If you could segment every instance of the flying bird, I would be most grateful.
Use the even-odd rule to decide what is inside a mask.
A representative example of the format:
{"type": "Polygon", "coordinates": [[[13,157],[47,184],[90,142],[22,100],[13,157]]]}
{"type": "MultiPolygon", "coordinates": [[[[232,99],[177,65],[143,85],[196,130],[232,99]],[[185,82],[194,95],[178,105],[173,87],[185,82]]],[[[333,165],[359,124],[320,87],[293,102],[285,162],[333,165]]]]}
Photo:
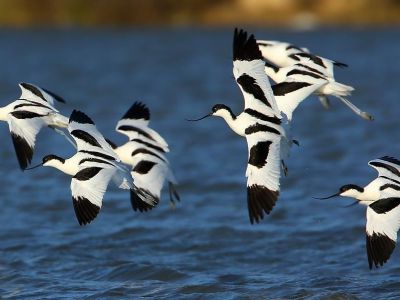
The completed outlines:
{"type": "Polygon", "coordinates": [[[250,223],[259,222],[264,216],[264,212],[270,214],[278,198],[280,188],[281,152],[280,146],[283,133],[283,129],[281,125],[281,114],[275,101],[268,77],[265,72],[263,58],[253,35],[248,36],[246,31],[235,29],[233,44],[233,73],[236,81],[244,96],[244,111],[238,115],[234,114],[229,106],[222,104],[216,104],[208,115],[194,121],[200,120],[210,116],[215,116],[223,118],[230,128],[237,134],[246,138],[248,146],[248,163],[246,172],[247,182],[247,200],[250,223]]]}
{"type": "Polygon", "coordinates": [[[42,163],[30,169],[40,166],[46,166],[55,168],[71,176],[72,176],[71,185],[72,199],[73,205],[77,219],[80,225],[86,225],[96,218],[102,206],[103,196],[111,179],[120,189],[126,189],[135,190],[143,201],[147,201],[148,205],[155,205],[152,198],[137,189],[128,168],[121,162],[110,146],[97,129],[94,123],[87,115],[80,111],[74,110],[69,118],[68,131],[76,143],[77,151],[72,157],[65,159],[52,154],[44,157],[42,163]]]}
{"type": "Polygon", "coordinates": [[[272,87],[279,109],[285,113],[290,120],[292,118],[292,114],[298,105],[310,95],[313,94],[328,96],[329,95],[337,97],[339,99],[358,115],[367,120],[373,120],[373,117],[369,114],[361,110],[346,98],[345,97],[350,95],[353,88],[349,86],[336,82],[332,77],[328,77],[318,70],[309,66],[300,63],[287,67],[279,68],[265,61],[265,70],[268,76],[276,82],[272,87]]]}
{"type": "Polygon", "coordinates": [[[353,184],[348,184],[341,187],[338,193],[327,197],[316,199],[328,199],[338,196],[355,198],[357,203],[367,206],[366,219],[366,245],[369,267],[371,269],[375,266],[376,268],[383,265],[390,257],[395,247],[397,239],[397,233],[400,227],[400,161],[392,157],[386,156],[377,159],[369,161],[369,165],[378,171],[378,177],[369,183],[367,186],[363,187],[353,184]]]}
{"type": "MultiPolygon", "coordinates": [[[[316,70],[332,81],[335,81],[334,76],[334,67],[347,67],[347,64],[329,59],[313,54],[306,48],[300,47],[286,42],[262,40],[258,40],[257,42],[264,59],[270,62],[279,68],[290,67],[296,64],[301,64],[306,65],[316,70]]],[[[327,95],[319,92],[318,97],[320,101],[325,108],[329,108],[330,104],[327,95]]],[[[346,86],[347,92],[350,93],[355,89],[350,86],[346,86]]]]}
{"type": "MultiPolygon", "coordinates": [[[[155,204],[159,202],[161,195],[161,191],[165,182],[168,182],[170,202],[174,208],[175,202],[181,200],[176,189],[177,182],[165,154],[170,151],[167,142],[154,130],[149,127],[150,115],[150,110],[146,105],[140,102],[135,102],[117,123],[116,127],[116,131],[127,136],[129,139],[126,143],[120,146],[112,145],[115,152],[122,161],[132,167],[132,175],[135,180],[136,187],[141,191],[153,197],[155,204]]],[[[132,192],[131,197],[132,208],[141,212],[149,210],[154,207],[139,198],[136,192],[132,192]]]]}
{"type": "Polygon", "coordinates": [[[65,103],[64,99],[54,93],[35,85],[23,82],[19,84],[21,91],[20,98],[5,106],[0,108],[0,120],[5,121],[8,123],[11,136],[20,167],[22,170],[26,169],[31,162],[35,145],[37,135],[42,128],[46,126],[56,130],[58,133],[65,134],[60,129],[68,127],[68,118],[60,114],[58,110],[54,107],[54,100],[65,103]]]}

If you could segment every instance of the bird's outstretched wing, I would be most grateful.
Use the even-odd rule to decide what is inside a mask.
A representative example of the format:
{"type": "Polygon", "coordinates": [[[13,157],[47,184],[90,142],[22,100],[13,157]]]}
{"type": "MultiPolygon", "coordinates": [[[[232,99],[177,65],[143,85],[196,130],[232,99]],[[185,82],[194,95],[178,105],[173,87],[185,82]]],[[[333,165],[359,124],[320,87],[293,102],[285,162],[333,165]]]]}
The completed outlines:
{"type": "Polygon", "coordinates": [[[378,175],[381,177],[392,179],[398,181],[400,181],[400,161],[395,158],[388,156],[383,156],[381,158],[369,161],[368,164],[372,167],[378,171],[378,175]]]}
{"type": "Polygon", "coordinates": [[[145,142],[161,147],[165,153],[169,151],[167,142],[154,130],[148,127],[149,122],[150,118],[150,112],[147,106],[140,102],[135,102],[118,122],[116,127],[116,131],[121,133],[127,136],[130,140],[137,139],[143,140],[145,142]]]}
{"type": "Polygon", "coordinates": [[[300,103],[324,85],[328,83],[327,79],[318,73],[311,71],[305,67],[307,66],[297,65],[289,68],[292,69],[287,74],[286,80],[272,86],[273,91],[279,110],[285,114],[290,121],[294,111],[300,103]]]}
{"type": "Polygon", "coordinates": [[[245,111],[250,117],[251,123],[245,130],[245,134],[248,146],[248,164],[246,173],[247,181],[247,198],[250,222],[259,222],[263,217],[263,212],[269,213],[274,206],[279,194],[280,164],[281,164],[280,151],[280,144],[282,131],[280,114],[270,84],[268,77],[264,70],[264,65],[260,51],[253,35],[249,37],[245,31],[236,29],[234,34],[233,51],[233,70],[234,76],[243,94],[245,103],[245,111]]]}
{"type": "Polygon", "coordinates": [[[371,270],[373,266],[377,267],[382,266],[390,257],[395,247],[397,239],[397,233],[400,227],[400,199],[398,196],[398,192],[392,190],[388,193],[386,192],[382,193],[382,199],[374,202],[367,207],[366,220],[367,218],[366,227],[366,246],[369,265],[371,270]]]}
{"type": "Polygon", "coordinates": [[[48,103],[52,106],[54,106],[54,100],[64,103],[66,103],[64,99],[58,95],[50,91],[32,84],[23,82],[18,85],[19,86],[21,90],[21,94],[20,98],[23,99],[44,102],[48,103]]]}
{"type": "Polygon", "coordinates": [[[68,130],[70,134],[76,142],[78,152],[79,151],[91,151],[100,152],[107,156],[107,159],[115,160],[119,160],[117,156],[110,145],[105,139],[102,134],[98,131],[94,123],[85,113],[75,110],[74,109],[70,116],[68,130]]]}
{"type": "Polygon", "coordinates": [[[107,166],[107,163],[102,163],[90,166],[90,164],[84,163],[80,167],[80,169],[71,180],[71,187],[73,204],[76,216],[80,225],[85,225],[91,222],[98,214],[102,206],[102,200],[110,180],[116,171],[116,168],[111,164],[107,166]]]}
{"type": "Polygon", "coordinates": [[[278,198],[280,186],[279,182],[281,174],[280,144],[281,136],[277,133],[265,134],[265,132],[261,131],[246,135],[249,150],[248,163],[246,172],[247,182],[247,198],[250,222],[253,224],[254,221],[258,223],[263,217],[263,212],[269,214],[272,210],[278,198]]]}
{"type": "Polygon", "coordinates": [[[261,53],[258,47],[255,39],[253,35],[248,36],[246,31],[235,29],[233,45],[233,72],[235,79],[243,94],[245,105],[245,109],[252,109],[269,116],[274,117],[280,116],[280,114],[271,87],[268,77],[265,72],[264,68],[264,64],[261,53]]]}
{"type": "Polygon", "coordinates": [[[35,145],[36,137],[39,132],[46,124],[42,118],[44,115],[28,111],[14,111],[8,115],[7,121],[8,121],[9,128],[20,167],[24,171],[31,162],[33,156],[33,152],[35,145]]]}

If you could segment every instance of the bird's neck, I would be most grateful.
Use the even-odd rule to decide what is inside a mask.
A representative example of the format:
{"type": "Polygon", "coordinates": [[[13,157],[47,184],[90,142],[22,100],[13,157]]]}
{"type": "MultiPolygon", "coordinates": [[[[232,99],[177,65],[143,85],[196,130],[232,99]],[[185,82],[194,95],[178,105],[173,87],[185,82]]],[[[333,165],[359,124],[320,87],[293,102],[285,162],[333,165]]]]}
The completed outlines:
{"type": "Polygon", "coordinates": [[[220,115],[219,116],[224,119],[227,124],[233,131],[239,135],[244,136],[245,136],[244,130],[245,132],[245,127],[240,123],[239,118],[238,118],[231,112],[226,111],[220,115]]]}
{"type": "Polygon", "coordinates": [[[69,159],[68,161],[67,159],[64,163],[58,160],[54,160],[49,163],[45,166],[49,166],[55,168],[68,175],[73,176],[79,171],[78,164],[70,163],[69,159]]]}

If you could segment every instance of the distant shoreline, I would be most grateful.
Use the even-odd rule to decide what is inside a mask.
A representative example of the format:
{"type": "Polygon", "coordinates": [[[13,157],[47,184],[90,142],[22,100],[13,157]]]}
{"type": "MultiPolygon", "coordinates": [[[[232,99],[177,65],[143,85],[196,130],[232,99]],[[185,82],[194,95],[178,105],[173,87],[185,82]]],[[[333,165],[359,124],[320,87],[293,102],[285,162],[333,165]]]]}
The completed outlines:
{"type": "Polygon", "coordinates": [[[309,29],[327,26],[387,26],[400,25],[400,3],[395,0],[263,0],[121,0],[106,1],[102,0],[34,0],[1,0],[0,5],[0,26],[7,27],[54,26],[62,27],[77,26],[93,27],[98,26],[214,26],[220,27],[241,25],[309,29]]]}

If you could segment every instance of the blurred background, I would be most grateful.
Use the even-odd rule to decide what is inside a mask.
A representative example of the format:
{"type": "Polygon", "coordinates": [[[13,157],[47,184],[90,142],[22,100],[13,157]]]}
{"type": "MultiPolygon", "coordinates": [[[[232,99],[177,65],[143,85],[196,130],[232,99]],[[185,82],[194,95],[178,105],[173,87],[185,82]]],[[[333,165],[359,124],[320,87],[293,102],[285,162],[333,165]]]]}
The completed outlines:
{"type": "MultiPolygon", "coordinates": [[[[365,206],[343,207],[351,203],[349,199],[316,200],[311,197],[332,195],[345,183],[364,185],[376,177],[376,172],[366,164],[369,160],[385,155],[400,158],[399,124],[400,32],[400,1],[380,0],[270,0],[180,0],[92,0],[0,0],[0,107],[20,97],[19,82],[30,82],[54,92],[66,100],[65,104],[57,103],[57,108],[67,117],[73,109],[80,109],[89,115],[103,134],[119,145],[127,140],[114,130],[117,121],[136,100],[142,101],[151,109],[151,126],[165,138],[171,150],[167,155],[177,179],[181,201],[173,211],[168,204],[168,192],[164,189],[159,206],[146,214],[132,211],[128,194],[110,184],[100,214],[90,225],[79,227],[71,202],[70,177],[54,169],[43,168],[22,172],[19,168],[7,124],[0,125],[0,299],[136,299],[140,297],[161,299],[400,299],[400,247],[396,248],[388,263],[379,269],[369,270],[365,246],[365,206]],[[355,87],[351,101],[376,119],[371,122],[362,119],[333,97],[331,110],[324,109],[314,95],[303,102],[293,116],[293,137],[301,143],[299,147],[294,146],[287,162],[289,176],[281,178],[281,193],[275,209],[260,224],[249,225],[246,196],[247,144],[219,119],[209,118],[195,124],[184,120],[204,116],[215,103],[225,103],[237,114],[243,109],[243,97],[232,76],[232,39],[234,27],[243,27],[260,39],[285,41],[310,49],[313,53],[348,64],[349,68],[335,69],[336,81],[355,87]]],[[[49,129],[44,129],[38,136],[33,164],[38,163],[47,153],[69,158],[76,151],[65,139],[49,129]]]]}
{"type": "Polygon", "coordinates": [[[60,26],[99,25],[103,26],[146,25],[198,25],[207,26],[240,24],[266,26],[302,27],[307,28],[322,25],[354,25],[358,26],[373,25],[395,25],[400,23],[400,0],[252,0],[116,0],[112,1],[104,0],[0,0],[0,25],[11,26],[38,26],[55,25],[60,26]]]}

